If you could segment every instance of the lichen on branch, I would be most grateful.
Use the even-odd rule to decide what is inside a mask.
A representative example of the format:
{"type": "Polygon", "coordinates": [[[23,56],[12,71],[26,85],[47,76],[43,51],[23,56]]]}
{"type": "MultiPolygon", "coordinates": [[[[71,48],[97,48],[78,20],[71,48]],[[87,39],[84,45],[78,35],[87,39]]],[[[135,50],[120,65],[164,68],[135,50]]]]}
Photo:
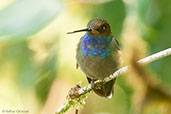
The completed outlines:
{"type": "MultiPolygon", "coordinates": [[[[61,105],[61,107],[59,107],[59,108],[56,112],[55,114],[62,114],[66,112],[71,106],[74,106],[78,103],[76,102],[80,102],[82,98],[83,99],[87,97],[84,96],[92,90],[92,89],[90,84],[82,88],[79,88],[77,91],[77,96],[79,96],[78,98],[72,99],[68,98],[65,104],[61,105]],[[79,98],[80,100],[78,100],[79,98]]],[[[171,55],[171,48],[168,48],[168,49],[161,51],[150,56],[144,58],[136,62],[139,64],[148,64],[154,61],[156,61],[167,56],[171,55]]],[[[129,66],[125,66],[125,67],[119,69],[108,77],[106,77],[103,81],[104,83],[109,81],[121,75],[122,74],[124,74],[127,70],[128,72],[129,66]]],[[[101,82],[101,80],[97,80],[97,81],[94,82],[96,83],[101,82]]]]}

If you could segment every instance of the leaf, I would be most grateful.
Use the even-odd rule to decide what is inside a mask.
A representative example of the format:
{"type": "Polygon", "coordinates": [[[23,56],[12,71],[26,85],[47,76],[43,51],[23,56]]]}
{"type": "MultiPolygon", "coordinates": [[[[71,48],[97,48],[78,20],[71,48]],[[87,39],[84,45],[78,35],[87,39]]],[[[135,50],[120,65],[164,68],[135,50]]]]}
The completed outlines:
{"type": "MultiPolygon", "coordinates": [[[[141,21],[143,26],[140,26],[142,37],[148,42],[150,49],[150,53],[155,53],[162,50],[170,47],[170,41],[171,31],[170,33],[171,27],[171,11],[170,7],[171,1],[169,0],[163,0],[165,1],[157,0],[140,0],[138,5],[139,5],[138,9],[139,13],[139,18],[141,21]]],[[[163,59],[150,64],[150,66],[153,71],[153,72],[157,73],[159,79],[160,79],[166,84],[169,86],[171,86],[171,82],[170,84],[171,79],[170,74],[171,76],[171,69],[170,71],[171,61],[171,57],[167,57],[163,59]]]]}
{"type": "Polygon", "coordinates": [[[60,3],[56,0],[18,0],[0,12],[0,36],[4,36],[2,37],[0,37],[0,40],[5,39],[10,39],[16,37],[25,38],[37,32],[52,21],[56,16],[59,12],[61,8],[61,3],[60,3]]]}
{"type": "Polygon", "coordinates": [[[95,4],[101,4],[113,1],[111,0],[77,0],[82,3],[95,4]]]}

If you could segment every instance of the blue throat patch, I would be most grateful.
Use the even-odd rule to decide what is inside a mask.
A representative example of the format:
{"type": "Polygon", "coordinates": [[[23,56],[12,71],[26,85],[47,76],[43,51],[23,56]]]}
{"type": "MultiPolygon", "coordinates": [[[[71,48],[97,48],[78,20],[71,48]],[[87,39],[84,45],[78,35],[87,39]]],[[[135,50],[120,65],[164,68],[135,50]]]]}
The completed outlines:
{"type": "Polygon", "coordinates": [[[86,33],[85,34],[82,38],[81,43],[83,55],[87,55],[91,57],[95,57],[96,55],[100,55],[101,60],[102,59],[111,54],[109,47],[109,43],[111,42],[111,38],[107,38],[104,36],[91,36],[86,33]]]}

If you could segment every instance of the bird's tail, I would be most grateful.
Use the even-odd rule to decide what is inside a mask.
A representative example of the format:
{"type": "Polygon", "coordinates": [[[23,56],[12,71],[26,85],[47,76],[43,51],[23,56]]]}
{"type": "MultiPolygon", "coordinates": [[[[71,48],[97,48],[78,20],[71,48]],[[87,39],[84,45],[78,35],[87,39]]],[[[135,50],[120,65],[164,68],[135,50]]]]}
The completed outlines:
{"type": "MultiPolygon", "coordinates": [[[[102,83],[99,84],[101,85],[97,84],[101,87],[100,88],[96,87],[98,88],[94,87],[92,88],[94,92],[98,95],[103,97],[112,98],[113,94],[113,86],[115,82],[116,78],[104,84],[102,83]]],[[[91,81],[92,80],[88,79],[89,83],[91,83],[91,81]]]]}

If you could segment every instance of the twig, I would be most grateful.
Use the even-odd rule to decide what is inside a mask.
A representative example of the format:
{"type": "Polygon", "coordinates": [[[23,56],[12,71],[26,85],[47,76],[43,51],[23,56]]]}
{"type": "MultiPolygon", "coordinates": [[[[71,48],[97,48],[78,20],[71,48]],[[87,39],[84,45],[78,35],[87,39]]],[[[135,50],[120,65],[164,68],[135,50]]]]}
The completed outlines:
{"type": "MultiPolygon", "coordinates": [[[[164,50],[152,55],[142,59],[137,62],[140,64],[147,64],[157,60],[165,57],[171,55],[171,48],[167,48],[169,49],[164,50]]],[[[124,73],[128,70],[128,68],[130,67],[126,66],[122,68],[121,68],[108,77],[107,77],[103,80],[104,84],[106,82],[108,82],[113,79],[124,73]]],[[[72,105],[74,105],[72,101],[68,101],[60,107],[56,112],[55,114],[62,114],[68,110],[72,105]]],[[[81,95],[79,96],[84,95],[92,90],[91,85],[91,84],[88,85],[82,88],[78,91],[78,94],[81,95]]],[[[97,80],[97,81],[94,82],[96,83],[101,82],[101,80],[97,80]]]]}

